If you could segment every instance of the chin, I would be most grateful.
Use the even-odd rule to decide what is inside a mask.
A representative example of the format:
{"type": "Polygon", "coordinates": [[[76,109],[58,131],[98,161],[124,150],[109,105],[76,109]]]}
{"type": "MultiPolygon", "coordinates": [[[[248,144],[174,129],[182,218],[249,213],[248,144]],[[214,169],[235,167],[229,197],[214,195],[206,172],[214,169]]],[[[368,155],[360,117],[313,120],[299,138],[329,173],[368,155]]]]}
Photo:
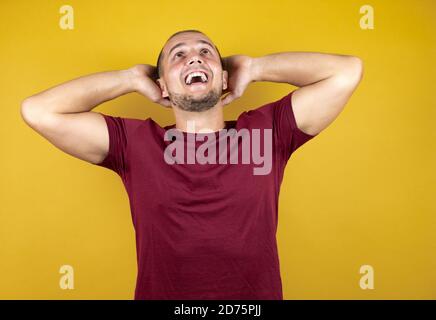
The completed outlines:
{"type": "Polygon", "coordinates": [[[174,93],[170,93],[170,99],[173,104],[179,108],[186,111],[197,112],[205,111],[213,107],[218,103],[220,99],[222,94],[222,90],[218,90],[213,88],[208,89],[210,90],[199,90],[196,92],[188,91],[182,94],[174,93]]]}

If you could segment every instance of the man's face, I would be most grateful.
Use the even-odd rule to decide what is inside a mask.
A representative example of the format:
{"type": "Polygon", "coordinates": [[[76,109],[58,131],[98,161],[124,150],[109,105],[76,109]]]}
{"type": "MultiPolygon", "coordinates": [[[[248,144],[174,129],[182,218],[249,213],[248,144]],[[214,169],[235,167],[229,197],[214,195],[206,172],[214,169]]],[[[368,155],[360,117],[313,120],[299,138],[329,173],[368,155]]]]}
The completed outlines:
{"type": "Polygon", "coordinates": [[[222,70],[219,54],[216,50],[211,40],[204,35],[198,33],[191,32],[180,34],[170,39],[165,45],[163,50],[164,56],[162,63],[164,74],[158,81],[164,97],[169,97],[172,104],[183,110],[188,111],[198,112],[207,110],[215,106],[219,101],[223,90],[227,89],[227,71],[222,70]],[[206,75],[207,80],[203,77],[188,77],[193,71],[200,71],[206,75]]]}

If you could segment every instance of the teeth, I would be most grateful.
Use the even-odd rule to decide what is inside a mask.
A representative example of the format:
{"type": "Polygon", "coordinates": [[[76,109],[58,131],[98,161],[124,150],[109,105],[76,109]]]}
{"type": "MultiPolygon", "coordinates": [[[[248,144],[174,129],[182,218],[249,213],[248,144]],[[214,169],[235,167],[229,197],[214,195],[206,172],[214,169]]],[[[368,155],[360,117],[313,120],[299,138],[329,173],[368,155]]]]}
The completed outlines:
{"type": "Polygon", "coordinates": [[[207,78],[206,74],[202,72],[195,72],[191,73],[187,76],[185,81],[187,85],[188,84],[191,84],[192,80],[193,77],[197,76],[201,77],[202,81],[203,82],[207,82],[208,79],[207,78]]]}

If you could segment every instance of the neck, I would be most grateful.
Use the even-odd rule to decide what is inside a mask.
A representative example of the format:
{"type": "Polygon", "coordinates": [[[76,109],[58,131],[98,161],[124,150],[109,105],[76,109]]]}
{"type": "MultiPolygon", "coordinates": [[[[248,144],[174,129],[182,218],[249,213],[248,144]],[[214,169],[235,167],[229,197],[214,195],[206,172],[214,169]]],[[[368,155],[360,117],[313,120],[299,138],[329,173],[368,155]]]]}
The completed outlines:
{"type": "Polygon", "coordinates": [[[203,133],[219,131],[225,127],[223,112],[223,108],[220,102],[218,104],[208,110],[201,112],[191,112],[182,110],[176,107],[172,107],[174,112],[176,121],[176,129],[178,129],[185,132],[194,133],[202,132],[203,133]]]}

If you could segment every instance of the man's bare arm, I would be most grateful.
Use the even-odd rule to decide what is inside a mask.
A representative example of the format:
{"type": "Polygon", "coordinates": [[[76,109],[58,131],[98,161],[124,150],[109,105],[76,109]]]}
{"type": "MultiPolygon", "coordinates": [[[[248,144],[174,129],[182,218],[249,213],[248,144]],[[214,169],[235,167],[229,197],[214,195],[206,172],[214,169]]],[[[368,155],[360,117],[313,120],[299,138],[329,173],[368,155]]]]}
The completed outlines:
{"type": "Polygon", "coordinates": [[[298,128],[307,133],[313,135],[317,134],[328,126],[341,112],[358,85],[363,75],[363,63],[361,59],[355,56],[339,55],[311,52],[283,52],[255,58],[252,59],[251,70],[253,81],[266,81],[288,83],[299,87],[292,96],[293,109],[298,128]]]}
{"type": "Polygon", "coordinates": [[[61,84],[29,97],[23,101],[20,109],[22,117],[27,124],[54,145],[63,151],[75,157],[95,164],[101,162],[107,155],[109,148],[109,136],[105,121],[101,114],[90,111],[102,103],[127,93],[136,91],[147,97],[152,101],[167,107],[170,106],[169,101],[162,99],[161,90],[155,82],[155,67],[148,65],[137,65],[129,69],[96,73],[81,77],[61,84]]]}

